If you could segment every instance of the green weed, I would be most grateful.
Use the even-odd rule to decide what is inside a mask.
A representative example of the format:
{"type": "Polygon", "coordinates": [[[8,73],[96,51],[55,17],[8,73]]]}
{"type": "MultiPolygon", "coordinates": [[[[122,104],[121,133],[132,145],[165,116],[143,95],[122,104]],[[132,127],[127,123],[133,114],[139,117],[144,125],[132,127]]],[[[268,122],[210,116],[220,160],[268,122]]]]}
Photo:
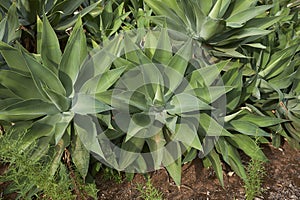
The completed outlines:
{"type": "MultiPolygon", "coordinates": [[[[264,165],[264,161],[259,160],[251,159],[246,169],[247,175],[245,182],[245,186],[244,184],[246,196],[246,200],[252,200],[257,196],[259,196],[262,192],[263,191],[262,188],[263,179],[266,173],[264,165]]],[[[257,139],[256,142],[258,142],[257,139]]]]}
{"type": "Polygon", "coordinates": [[[72,176],[67,166],[61,161],[55,175],[56,176],[50,176],[49,172],[51,171],[52,163],[50,157],[44,157],[39,160],[35,160],[31,159],[32,152],[35,150],[36,146],[34,144],[25,150],[20,149],[21,138],[14,138],[8,133],[7,133],[0,136],[0,162],[9,164],[9,168],[0,178],[0,182],[9,182],[10,184],[3,194],[17,193],[17,199],[30,199],[33,197],[39,199],[71,200],[76,199],[77,194],[86,194],[96,199],[97,193],[94,186],[87,184],[85,185],[83,180],[78,176],[72,176]]]}
{"type": "Polygon", "coordinates": [[[146,181],[145,185],[139,184],[137,185],[137,189],[140,193],[139,199],[140,198],[144,200],[162,200],[163,198],[163,194],[156,188],[152,185],[151,180],[150,178],[147,178],[147,183],[146,181]]]}

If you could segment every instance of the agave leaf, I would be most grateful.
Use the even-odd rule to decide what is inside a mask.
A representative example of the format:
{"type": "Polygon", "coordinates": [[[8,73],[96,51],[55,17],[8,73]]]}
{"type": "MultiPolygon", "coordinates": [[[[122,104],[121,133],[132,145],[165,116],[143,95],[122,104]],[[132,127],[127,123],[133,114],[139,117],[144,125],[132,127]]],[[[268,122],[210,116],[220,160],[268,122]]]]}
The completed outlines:
{"type": "Polygon", "coordinates": [[[266,161],[268,160],[262,151],[257,145],[253,139],[246,135],[239,134],[235,134],[235,137],[226,138],[231,144],[240,149],[253,159],[256,160],[266,161]]]}
{"type": "Polygon", "coordinates": [[[120,77],[126,69],[126,67],[122,67],[122,68],[115,69],[108,71],[101,75],[100,79],[96,88],[96,92],[98,93],[103,92],[110,88],[120,77]]]}
{"type": "Polygon", "coordinates": [[[282,123],[287,122],[287,120],[272,117],[264,116],[260,116],[252,114],[246,111],[242,111],[236,118],[237,121],[251,122],[251,123],[255,124],[260,127],[267,127],[276,125],[282,123]]]}
{"type": "Polygon", "coordinates": [[[204,102],[209,104],[214,102],[225,94],[229,92],[233,89],[233,87],[223,86],[209,86],[211,87],[197,88],[191,91],[192,95],[194,93],[198,98],[204,101],[204,102]]]}
{"type": "MultiPolygon", "coordinates": [[[[121,36],[119,36],[110,41],[106,42],[104,47],[100,50],[96,48],[94,51],[90,52],[89,53],[87,58],[82,65],[81,70],[76,80],[75,86],[75,91],[79,91],[83,84],[87,82],[90,79],[109,70],[113,62],[119,62],[123,59],[117,59],[119,58],[115,55],[119,55],[122,53],[120,52],[124,47],[124,42],[121,36]]],[[[123,61],[121,66],[118,67],[124,67],[124,63],[123,61]]],[[[129,63],[131,62],[127,62],[125,63],[129,63]]]]}
{"type": "Polygon", "coordinates": [[[270,137],[270,134],[261,129],[256,125],[253,123],[247,121],[243,121],[233,120],[228,123],[230,124],[226,126],[226,129],[232,129],[246,135],[248,135],[260,137],[260,136],[264,137],[270,137]]]}
{"type": "Polygon", "coordinates": [[[52,104],[43,101],[39,99],[30,99],[28,100],[22,101],[9,106],[0,111],[0,120],[11,121],[24,120],[28,120],[33,119],[44,116],[45,115],[58,113],[59,112],[56,107],[52,104]]]}
{"type": "Polygon", "coordinates": [[[227,57],[231,58],[229,57],[236,58],[247,58],[246,56],[242,54],[237,51],[236,52],[236,48],[222,48],[214,47],[215,50],[211,50],[210,53],[215,56],[220,57],[227,57]],[[216,50],[218,51],[215,51],[216,50]]]}
{"type": "Polygon", "coordinates": [[[14,104],[21,102],[22,100],[18,98],[6,98],[2,100],[1,98],[0,103],[1,101],[0,106],[0,110],[2,110],[14,104]]]}
{"type": "Polygon", "coordinates": [[[72,160],[74,163],[81,176],[84,178],[87,176],[88,170],[89,168],[90,154],[84,146],[79,137],[76,135],[74,139],[72,140],[73,142],[71,154],[72,158],[72,160]]]}
{"type": "Polygon", "coordinates": [[[215,120],[212,117],[205,113],[201,113],[200,116],[200,121],[199,119],[200,126],[204,131],[205,136],[228,136],[232,137],[233,135],[225,129],[215,120]]]}
{"type": "MultiPolygon", "coordinates": [[[[146,4],[158,15],[163,15],[170,19],[174,20],[175,21],[179,24],[187,24],[187,23],[184,16],[180,17],[179,18],[178,13],[180,13],[180,10],[178,9],[176,9],[177,13],[172,9],[166,6],[164,2],[156,0],[145,0],[146,4]]],[[[172,0],[171,7],[173,4],[173,9],[175,3],[178,4],[173,0],[172,0]]]]}
{"type": "Polygon", "coordinates": [[[63,86],[55,73],[49,69],[42,65],[29,55],[26,54],[28,53],[22,52],[27,67],[30,72],[33,79],[37,87],[41,93],[43,93],[43,89],[42,89],[44,85],[48,87],[50,89],[54,91],[63,96],[66,96],[66,92],[63,86]]]}
{"type": "Polygon", "coordinates": [[[174,12],[183,20],[185,19],[186,13],[183,12],[182,7],[182,3],[175,0],[171,0],[168,2],[168,6],[170,6],[170,7],[173,11],[174,12]]]}
{"type": "Polygon", "coordinates": [[[75,113],[82,114],[93,114],[100,113],[106,111],[111,110],[111,107],[98,100],[92,95],[80,93],[79,93],[75,95],[73,99],[71,111],[75,113]]]}
{"type": "Polygon", "coordinates": [[[81,89],[81,92],[90,93],[99,93],[107,91],[118,79],[120,79],[121,74],[126,70],[126,67],[122,67],[122,68],[113,69],[103,73],[103,74],[98,75],[91,79],[86,82],[81,89]]]}
{"type": "Polygon", "coordinates": [[[193,14],[194,14],[196,19],[194,20],[196,20],[195,25],[196,23],[196,27],[195,30],[198,35],[202,30],[203,26],[203,23],[207,20],[206,18],[207,14],[206,16],[203,11],[203,7],[200,7],[199,3],[193,3],[192,6],[193,12],[190,13],[193,14]]]}
{"type": "Polygon", "coordinates": [[[172,57],[172,47],[171,45],[170,38],[166,29],[162,29],[161,34],[160,32],[159,38],[157,42],[157,47],[155,48],[155,52],[152,59],[154,61],[162,64],[167,65],[172,57]]]}
{"type": "Polygon", "coordinates": [[[103,158],[104,156],[103,152],[99,143],[97,139],[97,135],[101,133],[101,129],[97,123],[97,119],[88,115],[82,115],[76,114],[74,118],[74,129],[76,134],[77,134],[85,148],[90,152],[94,153],[99,156],[103,158]]]}
{"type": "Polygon", "coordinates": [[[163,164],[166,168],[168,172],[178,187],[179,186],[181,185],[181,164],[182,166],[181,159],[181,155],[177,155],[175,152],[177,151],[178,152],[180,148],[179,144],[174,142],[173,147],[169,147],[169,149],[164,151],[164,155],[163,164]],[[176,148],[178,150],[176,150],[172,152],[172,148],[176,148]]]}
{"type": "Polygon", "coordinates": [[[60,63],[59,66],[59,76],[61,80],[67,91],[67,96],[69,96],[73,91],[73,85],[78,75],[79,70],[82,63],[87,56],[87,48],[86,39],[82,26],[81,18],[79,17],[72,32],[65,48],[65,50],[60,63]]]}
{"type": "Polygon", "coordinates": [[[163,157],[163,148],[167,142],[166,141],[163,134],[163,133],[162,129],[160,132],[155,135],[151,137],[146,138],[146,143],[147,143],[153,159],[154,165],[154,169],[159,169],[162,163],[163,157]]]}
{"type": "Polygon", "coordinates": [[[285,70],[286,66],[292,58],[291,54],[292,55],[294,55],[298,47],[298,45],[294,45],[292,46],[287,48],[281,51],[277,52],[272,55],[270,60],[267,66],[261,71],[259,73],[260,76],[268,78],[271,78],[279,74],[285,70]]]}
{"type": "Polygon", "coordinates": [[[124,12],[124,2],[122,2],[115,8],[113,8],[112,3],[107,3],[101,15],[102,19],[103,28],[101,28],[107,32],[106,35],[109,37],[116,33],[119,29],[120,30],[122,24],[125,19],[131,13],[129,12],[124,12]]]}
{"type": "Polygon", "coordinates": [[[215,171],[218,178],[222,186],[223,187],[224,187],[223,174],[222,166],[221,161],[219,156],[214,149],[212,149],[207,156],[207,157],[211,163],[214,170],[215,171]]]}
{"type": "Polygon", "coordinates": [[[167,96],[176,89],[181,82],[182,82],[182,78],[183,78],[189,62],[192,57],[192,47],[193,47],[192,43],[192,39],[188,39],[184,44],[178,51],[171,59],[167,65],[168,66],[165,71],[166,75],[168,76],[169,82],[168,87],[169,85],[169,92],[165,95],[167,96]]]}
{"type": "Polygon", "coordinates": [[[125,52],[126,59],[127,59],[132,62],[138,64],[146,64],[151,63],[150,59],[148,58],[147,57],[138,46],[134,43],[133,42],[130,37],[126,34],[124,38],[125,52]]]}
{"type": "Polygon", "coordinates": [[[202,146],[198,136],[196,128],[191,124],[186,123],[188,122],[183,122],[181,123],[176,125],[175,135],[173,135],[171,139],[174,140],[184,143],[187,146],[192,147],[199,150],[202,150],[202,146]]]}
{"type": "Polygon", "coordinates": [[[123,142],[121,148],[122,150],[120,155],[119,166],[120,169],[123,170],[127,168],[137,159],[141,152],[145,142],[144,138],[140,138],[132,137],[131,139],[125,142],[123,142]]]}
{"type": "Polygon", "coordinates": [[[228,71],[223,75],[223,80],[227,87],[228,86],[234,86],[234,89],[233,89],[229,92],[226,94],[227,100],[227,109],[231,111],[235,109],[238,105],[240,101],[242,88],[243,81],[242,80],[242,71],[240,71],[236,69],[232,69],[228,71]]]}
{"type": "Polygon", "coordinates": [[[42,42],[43,22],[39,17],[38,15],[37,17],[37,43],[36,41],[37,45],[36,43],[37,49],[37,53],[40,54],[41,54],[42,50],[42,42]]]}
{"type": "Polygon", "coordinates": [[[23,99],[38,99],[42,97],[34,83],[32,79],[19,73],[9,70],[2,70],[0,74],[0,83],[14,93],[14,94],[23,99]]]}
{"type": "Polygon", "coordinates": [[[220,31],[218,30],[223,30],[225,27],[225,22],[223,20],[210,18],[211,17],[207,17],[204,22],[201,29],[200,33],[200,37],[205,40],[209,40],[210,39],[220,31]]]}
{"type": "MultiPolygon", "coordinates": [[[[53,137],[53,136],[55,133],[56,128],[56,124],[60,122],[62,118],[62,115],[59,113],[55,113],[57,114],[49,115],[48,115],[37,121],[33,123],[31,127],[23,138],[22,137],[23,148],[25,148],[33,142],[42,137],[46,137],[49,136],[53,137]]],[[[65,126],[63,130],[60,131],[65,132],[66,127],[65,126]]]]}
{"type": "Polygon", "coordinates": [[[216,144],[216,148],[219,154],[220,153],[222,155],[223,159],[237,174],[238,175],[245,180],[246,176],[246,173],[243,165],[238,152],[236,148],[235,148],[226,141],[225,138],[221,137],[220,137],[217,142],[216,144]]]}
{"type": "Polygon", "coordinates": [[[243,26],[246,22],[255,17],[265,12],[269,9],[273,7],[273,5],[262,5],[264,6],[259,6],[251,7],[247,9],[230,16],[226,20],[227,26],[233,28],[239,28],[243,26]]]}
{"type": "Polygon", "coordinates": [[[126,137],[125,141],[127,141],[131,139],[131,138],[135,136],[139,138],[145,138],[149,135],[153,135],[158,133],[161,129],[161,127],[155,127],[154,122],[155,115],[140,113],[135,113],[130,120],[126,137]]]}
{"type": "Polygon", "coordinates": [[[179,114],[183,113],[196,111],[203,110],[210,110],[213,108],[207,104],[196,97],[192,95],[185,93],[179,93],[181,94],[174,95],[169,104],[167,107],[167,112],[171,113],[172,114],[179,114]]]}
{"type": "Polygon", "coordinates": [[[191,73],[190,84],[196,87],[199,86],[209,86],[218,79],[222,78],[220,76],[221,71],[225,66],[224,64],[220,69],[215,66],[208,66],[195,70],[191,73]]]}
{"type": "Polygon", "coordinates": [[[18,0],[18,4],[17,5],[20,12],[23,18],[23,20],[22,24],[25,25],[29,25],[34,23],[36,19],[36,16],[39,15],[42,10],[42,7],[45,1],[46,0],[18,0]]]}
{"type": "MultiPolygon", "coordinates": [[[[163,50],[163,48],[156,48],[158,45],[158,40],[161,36],[159,35],[163,34],[157,31],[156,31],[149,30],[146,34],[144,38],[143,40],[142,38],[141,44],[140,44],[142,48],[144,48],[145,55],[153,61],[154,61],[154,59],[153,57],[155,53],[155,51],[163,50]]],[[[163,28],[162,31],[164,31],[163,28]]],[[[163,57],[162,59],[164,59],[163,57]]]]}
{"type": "Polygon", "coordinates": [[[213,7],[212,8],[209,14],[208,15],[210,18],[215,19],[219,18],[220,16],[219,17],[221,7],[222,5],[222,0],[217,0],[213,7]]]}
{"type": "Polygon", "coordinates": [[[238,0],[234,2],[234,6],[232,10],[231,15],[234,15],[238,13],[242,12],[248,9],[257,3],[258,0],[238,0]]]}
{"type": "Polygon", "coordinates": [[[102,0],[98,0],[100,1],[95,2],[81,10],[77,13],[73,13],[74,15],[73,17],[67,16],[68,18],[64,20],[59,21],[59,22],[54,28],[59,31],[63,31],[71,27],[75,24],[76,24],[76,21],[78,21],[78,16],[84,17],[86,15],[92,12],[99,4],[102,0]]]}
{"type": "Polygon", "coordinates": [[[62,139],[66,136],[63,135],[67,134],[71,135],[70,134],[65,132],[69,130],[67,129],[70,129],[70,124],[73,119],[74,115],[74,113],[68,112],[64,112],[59,114],[61,118],[55,125],[55,144],[56,144],[62,139]]]}
{"type": "Polygon", "coordinates": [[[0,89],[1,97],[0,99],[13,98],[21,98],[16,95],[10,90],[0,84],[0,89]]]}
{"type": "Polygon", "coordinates": [[[207,15],[208,15],[214,3],[213,0],[206,0],[208,1],[203,2],[205,1],[198,1],[196,2],[200,5],[199,6],[204,14],[207,15]]]}
{"type": "Polygon", "coordinates": [[[9,8],[7,14],[7,16],[3,19],[1,20],[0,27],[1,28],[0,35],[0,40],[7,43],[10,43],[15,40],[20,38],[21,36],[21,32],[19,29],[19,21],[17,12],[16,5],[14,2],[9,8]]]}
{"type": "MultiPolygon", "coordinates": [[[[69,146],[69,140],[66,136],[66,138],[60,140],[55,147],[55,152],[54,157],[52,161],[51,166],[49,172],[50,170],[50,176],[54,176],[57,172],[57,169],[62,165],[62,161],[61,163],[62,156],[67,146],[69,146]]],[[[48,137],[39,139],[41,140],[38,141],[41,142],[41,145],[39,146],[43,145],[42,142],[45,144],[49,144],[50,143],[50,139],[52,139],[49,135],[48,137]]]]}
{"type": "Polygon", "coordinates": [[[228,147],[228,163],[230,166],[236,173],[239,176],[243,179],[245,180],[246,178],[246,173],[240,157],[238,151],[230,145],[228,147]]]}
{"type": "Polygon", "coordinates": [[[73,12],[85,1],[83,0],[65,0],[58,3],[53,8],[51,12],[52,13],[62,13],[63,18],[65,16],[67,16],[73,14],[73,12]]]}
{"type": "MultiPolygon", "coordinates": [[[[272,32],[270,31],[257,28],[244,28],[240,30],[234,30],[235,35],[230,32],[228,34],[224,34],[219,37],[215,37],[213,40],[209,41],[211,45],[222,46],[227,45],[231,43],[236,41],[236,42],[246,38],[248,38],[256,36],[261,37],[270,33],[272,32]]],[[[246,42],[250,42],[252,41],[248,41],[246,42]]]]}
{"type": "Polygon", "coordinates": [[[4,58],[10,69],[12,69],[25,75],[29,75],[30,77],[30,73],[27,67],[26,68],[26,63],[22,56],[21,52],[17,49],[1,41],[0,42],[0,49],[1,53],[4,58]],[[17,58],[19,59],[16,59],[17,58]]]}
{"type": "Polygon", "coordinates": [[[242,103],[246,101],[253,93],[257,87],[256,88],[258,76],[254,75],[254,76],[245,81],[242,89],[242,95],[241,93],[240,103],[242,103]]]}
{"type": "Polygon", "coordinates": [[[188,163],[192,162],[195,158],[196,160],[197,155],[197,151],[199,150],[192,148],[186,147],[187,149],[186,153],[185,151],[184,160],[181,162],[185,164],[188,163]]]}
{"type": "Polygon", "coordinates": [[[260,49],[264,49],[268,48],[260,43],[247,43],[249,44],[244,44],[244,46],[247,46],[260,49]]]}
{"type": "Polygon", "coordinates": [[[5,10],[9,10],[10,7],[12,3],[10,0],[4,0],[0,2],[0,6],[4,8],[5,10]]]}
{"type": "Polygon", "coordinates": [[[262,29],[266,29],[278,22],[283,18],[279,16],[271,16],[273,17],[255,18],[250,20],[245,24],[244,28],[255,27],[262,29]]]}
{"type": "Polygon", "coordinates": [[[56,74],[58,70],[57,71],[60,62],[62,53],[61,52],[59,42],[57,37],[46,16],[44,14],[43,18],[43,22],[41,46],[41,56],[43,60],[43,64],[49,68],[47,69],[49,69],[56,74]]]}
{"type": "Polygon", "coordinates": [[[48,97],[51,101],[59,110],[63,112],[68,110],[70,108],[71,104],[71,100],[62,95],[57,93],[57,92],[52,90],[47,87],[42,87],[43,90],[48,97]]]}
{"type": "Polygon", "coordinates": [[[222,0],[222,4],[219,12],[219,17],[222,18],[223,18],[225,14],[228,10],[231,3],[231,0],[222,0]]]}

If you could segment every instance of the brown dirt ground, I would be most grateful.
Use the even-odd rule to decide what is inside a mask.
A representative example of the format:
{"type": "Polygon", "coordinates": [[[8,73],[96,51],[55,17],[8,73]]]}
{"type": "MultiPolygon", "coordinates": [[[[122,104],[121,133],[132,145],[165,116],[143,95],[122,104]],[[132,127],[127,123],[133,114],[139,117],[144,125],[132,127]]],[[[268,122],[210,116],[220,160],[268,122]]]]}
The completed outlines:
{"type": "MultiPolygon", "coordinates": [[[[167,200],[233,200],[240,200],[245,199],[245,193],[242,180],[235,174],[229,176],[230,169],[223,164],[224,181],[225,187],[221,187],[213,170],[204,168],[200,159],[196,159],[191,163],[183,166],[182,180],[182,184],[180,188],[176,186],[165,170],[161,170],[151,173],[151,179],[154,186],[163,193],[163,198],[167,200]]],[[[270,161],[264,165],[267,173],[264,178],[263,187],[263,194],[255,199],[258,200],[262,199],[279,200],[293,200],[300,199],[300,150],[294,150],[285,143],[282,148],[278,149],[268,145],[263,147],[264,152],[270,161]]],[[[137,188],[138,184],[145,184],[145,179],[143,175],[136,175],[131,182],[125,181],[121,183],[104,179],[103,174],[99,173],[96,177],[96,183],[99,190],[98,196],[100,200],[130,200],[139,199],[140,194],[137,188]]],[[[14,199],[15,195],[1,197],[3,200],[10,199],[14,199]]],[[[7,184],[0,182],[0,194],[7,184]]],[[[2,165],[0,168],[0,175],[6,167],[2,165]]],[[[246,163],[248,158],[243,155],[243,159],[246,163]]]]}
{"type": "MultiPolygon", "coordinates": [[[[152,173],[151,178],[153,185],[163,193],[163,198],[169,200],[226,200],[233,199],[238,200],[245,199],[245,193],[242,180],[236,175],[229,176],[228,174],[230,171],[227,166],[223,166],[224,172],[224,180],[225,188],[221,187],[213,170],[204,168],[200,159],[197,159],[189,164],[183,166],[182,181],[182,185],[179,189],[170,178],[165,170],[160,170],[152,173]]],[[[268,145],[263,147],[263,150],[269,159],[269,162],[265,164],[266,174],[263,181],[263,194],[255,199],[264,199],[276,200],[293,199],[300,199],[300,151],[292,149],[286,143],[282,148],[278,149],[268,145]]],[[[117,183],[113,181],[105,181],[100,173],[96,180],[97,187],[99,190],[99,199],[104,200],[124,200],[139,199],[140,192],[137,189],[137,184],[145,184],[145,177],[137,174],[131,182],[124,181],[123,183],[117,183]]],[[[244,158],[246,163],[247,158],[244,158]]]]}

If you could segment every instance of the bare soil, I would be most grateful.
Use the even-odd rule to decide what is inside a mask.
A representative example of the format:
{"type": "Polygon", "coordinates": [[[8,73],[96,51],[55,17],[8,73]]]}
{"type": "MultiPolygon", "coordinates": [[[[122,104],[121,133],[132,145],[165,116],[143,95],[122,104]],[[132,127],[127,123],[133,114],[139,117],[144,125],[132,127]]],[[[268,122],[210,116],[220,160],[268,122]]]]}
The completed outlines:
{"type": "MultiPolygon", "coordinates": [[[[223,165],[224,181],[224,189],[220,184],[213,170],[211,169],[204,168],[200,159],[197,159],[189,164],[183,165],[182,179],[182,183],[181,187],[177,187],[173,181],[169,178],[168,173],[164,170],[160,170],[152,173],[151,178],[153,185],[163,193],[163,198],[169,200],[227,200],[231,199],[240,200],[245,199],[245,192],[242,181],[236,174],[232,174],[228,166],[223,165]]],[[[266,173],[267,173],[263,180],[263,194],[255,199],[285,200],[300,199],[300,151],[293,149],[286,144],[284,144],[282,148],[277,149],[271,146],[267,145],[263,147],[263,151],[269,159],[269,162],[265,164],[266,173]]],[[[131,182],[124,181],[123,183],[117,183],[113,181],[104,180],[103,175],[99,174],[96,179],[97,188],[100,190],[99,195],[99,199],[104,200],[124,200],[139,199],[140,194],[138,190],[136,189],[138,184],[145,184],[145,179],[143,175],[136,175],[131,182]]],[[[247,163],[247,158],[242,157],[247,163]]]]}
{"type": "MultiPolygon", "coordinates": [[[[204,168],[200,159],[196,159],[192,163],[184,165],[182,171],[182,185],[178,188],[164,169],[150,173],[151,179],[154,186],[163,193],[163,198],[167,200],[241,200],[245,199],[245,192],[242,181],[236,174],[232,173],[228,166],[223,165],[224,181],[224,189],[220,184],[213,170],[209,168],[204,168]]],[[[282,148],[277,149],[269,145],[263,146],[263,151],[269,159],[269,162],[265,164],[266,174],[263,180],[263,194],[255,199],[257,200],[263,199],[270,200],[295,200],[300,199],[300,150],[294,150],[285,143],[282,148]]],[[[140,194],[136,187],[139,184],[145,185],[145,180],[144,176],[139,174],[135,176],[133,180],[129,182],[125,180],[121,183],[117,183],[114,181],[104,179],[103,173],[99,173],[96,177],[96,183],[99,190],[98,196],[100,200],[130,200],[139,199],[140,194]]],[[[15,193],[5,197],[1,194],[7,185],[7,183],[0,183],[0,196],[4,200],[15,199],[15,193]]],[[[0,173],[1,175],[8,166],[0,165],[0,173]]],[[[247,163],[250,159],[242,155],[243,162],[247,163]]]]}

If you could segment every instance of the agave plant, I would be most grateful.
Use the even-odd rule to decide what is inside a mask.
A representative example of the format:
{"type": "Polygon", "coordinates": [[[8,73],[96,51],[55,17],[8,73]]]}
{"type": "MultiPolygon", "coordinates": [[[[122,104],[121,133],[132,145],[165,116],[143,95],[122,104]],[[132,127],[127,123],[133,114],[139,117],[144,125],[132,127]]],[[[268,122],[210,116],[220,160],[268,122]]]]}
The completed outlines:
{"type": "MultiPolygon", "coordinates": [[[[17,1],[5,0],[0,2],[0,11],[9,18],[9,27],[4,28],[6,19],[2,20],[1,25],[2,34],[7,34],[11,37],[13,34],[18,37],[12,39],[20,39],[21,44],[30,52],[36,52],[36,41],[37,16],[42,17],[44,12],[45,13],[52,26],[55,30],[60,32],[59,36],[61,41],[64,40],[62,43],[66,42],[68,37],[68,31],[72,29],[79,15],[80,16],[84,16],[88,13],[95,9],[100,3],[100,1],[88,3],[84,0],[72,1],[67,0],[51,1],[42,0],[30,1],[19,0],[17,1]]],[[[5,42],[12,42],[5,40],[13,38],[3,38],[5,42]]]]}
{"type": "MultiPolygon", "coordinates": [[[[92,137],[95,132],[89,132],[84,125],[73,119],[82,115],[83,120],[90,119],[87,113],[100,113],[111,109],[109,106],[86,95],[77,95],[75,88],[76,82],[80,69],[88,65],[91,71],[93,66],[89,64],[88,59],[84,62],[88,55],[87,50],[86,38],[82,26],[80,18],[78,20],[67,43],[64,53],[61,52],[57,37],[48,20],[45,16],[42,23],[38,23],[38,29],[43,30],[38,41],[38,54],[30,54],[21,46],[13,47],[1,41],[1,53],[8,65],[9,69],[1,70],[0,77],[1,87],[1,106],[0,119],[12,123],[11,129],[18,133],[20,129],[27,131],[23,139],[22,137],[23,149],[34,143],[38,143],[38,148],[32,157],[34,159],[39,159],[49,147],[49,145],[54,145],[56,154],[51,173],[49,174],[54,175],[59,163],[65,148],[70,149],[73,161],[83,177],[87,175],[89,159],[89,151],[95,152],[101,155],[101,149],[98,142],[92,137]],[[79,107],[88,104],[95,109],[86,109],[79,107]],[[80,102],[82,96],[84,97],[84,103],[80,102]]],[[[104,85],[94,88],[99,91],[104,90],[112,85],[114,81],[111,77],[117,78],[125,68],[109,70],[109,65],[105,67],[97,67],[99,72],[100,68],[102,72],[94,75],[100,78],[102,73],[105,80],[110,79],[104,85]]],[[[98,79],[102,84],[101,79],[98,79]]]]}
{"type": "Polygon", "coordinates": [[[299,102],[297,99],[299,94],[298,89],[299,81],[298,77],[299,65],[298,57],[299,51],[299,41],[298,37],[299,33],[299,25],[297,1],[290,1],[284,2],[278,1],[270,11],[271,15],[278,16],[282,19],[274,27],[274,32],[270,34],[262,40],[263,45],[267,48],[255,51],[247,49],[247,53],[252,57],[251,64],[252,68],[258,75],[256,85],[252,93],[252,97],[249,103],[253,105],[253,108],[258,115],[265,115],[291,121],[271,128],[273,145],[279,147],[281,143],[281,138],[284,137],[293,147],[299,147],[299,136],[297,132],[299,125],[298,116],[299,102]]]}
{"type": "Polygon", "coordinates": [[[96,7],[101,1],[94,2],[88,3],[84,0],[78,0],[74,1],[66,0],[43,0],[31,1],[19,0],[13,3],[11,0],[5,0],[0,2],[0,6],[3,11],[6,12],[9,10],[10,6],[15,4],[18,10],[18,15],[20,19],[20,25],[27,27],[28,26],[36,24],[37,19],[36,16],[42,16],[45,12],[49,20],[56,30],[64,30],[74,25],[79,15],[83,16],[96,7]],[[81,7],[82,4],[85,7],[81,7]]]}
{"type": "Polygon", "coordinates": [[[202,49],[205,49],[204,53],[218,57],[230,57],[239,58],[246,57],[241,50],[242,47],[248,46],[256,48],[264,48],[257,40],[259,38],[271,32],[266,29],[275,23],[280,19],[277,17],[268,17],[267,12],[273,5],[257,5],[258,1],[228,0],[220,0],[198,1],[192,0],[180,1],[172,0],[167,3],[163,1],[157,0],[154,1],[146,0],[145,1],[153,10],[156,15],[151,19],[156,23],[162,26],[166,25],[170,29],[179,31],[191,36],[194,39],[200,42],[202,49]]]}
{"type": "MultiPolygon", "coordinates": [[[[150,6],[157,15],[152,18],[153,22],[184,33],[200,43],[200,51],[195,51],[195,57],[202,58],[208,57],[208,54],[218,57],[228,57],[241,58],[252,57],[251,48],[258,49],[255,51],[266,51],[268,43],[266,45],[263,39],[258,39],[271,33],[268,28],[283,18],[283,16],[274,14],[269,16],[267,11],[276,6],[278,2],[273,5],[257,5],[258,1],[207,1],[203,2],[199,1],[173,1],[166,3],[162,1],[148,1],[144,1],[150,6]],[[204,54],[198,54],[204,50],[204,54]]],[[[233,137],[218,137],[217,141],[213,138],[208,137],[204,139],[203,144],[215,145],[215,148],[210,151],[204,161],[213,166],[221,183],[223,176],[220,157],[242,178],[246,177],[242,162],[236,149],[240,149],[249,156],[254,159],[264,161],[266,158],[261,151],[254,154],[254,149],[258,149],[253,139],[258,137],[260,142],[268,142],[267,138],[275,136],[264,130],[273,130],[276,125],[280,127],[286,118],[277,119],[272,115],[265,114],[258,112],[257,108],[247,104],[257,92],[257,88],[261,82],[263,73],[273,69],[262,69],[267,66],[260,63],[250,64],[244,60],[238,60],[229,62],[218,74],[222,74],[223,84],[228,87],[233,87],[226,93],[227,103],[227,111],[224,117],[224,124],[225,130],[233,134],[233,137]],[[267,122],[262,125],[261,121],[267,122]]],[[[286,59],[289,60],[291,51],[281,51],[286,53],[286,59]]],[[[267,62],[262,57],[259,62],[267,62]]],[[[270,62],[271,68],[273,67],[274,63],[270,62]]],[[[210,62],[215,60],[207,59],[210,62]]],[[[284,71],[284,66],[280,69],[284,71]]],[[[279,73],[280,70],[274,73],[279,73]]]]}

